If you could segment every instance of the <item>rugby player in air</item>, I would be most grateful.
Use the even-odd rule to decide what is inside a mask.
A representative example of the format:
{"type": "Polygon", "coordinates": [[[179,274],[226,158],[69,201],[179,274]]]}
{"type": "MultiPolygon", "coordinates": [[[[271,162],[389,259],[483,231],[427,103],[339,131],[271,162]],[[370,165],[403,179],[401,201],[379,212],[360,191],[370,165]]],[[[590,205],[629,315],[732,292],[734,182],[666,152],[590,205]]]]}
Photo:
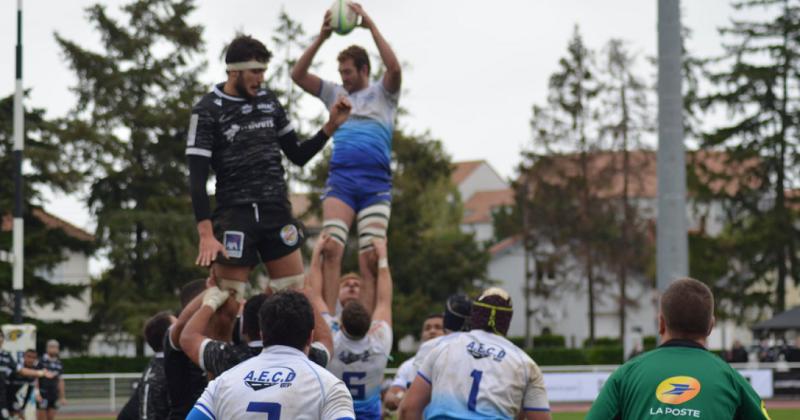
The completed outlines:
{"type": "Polygon", "coordinates": [[[335,133],[329,175],[323,195],[323,230],[332,237],[325,250],[324,295],[326,303],[331,310],[335,309],[343,253],[351,226],[356,220],[359,252],[359,266],[363,282],[364,304],[368,311],[374,310],[375,280],[372,267],[375,263],[369,260],[372,238],[385,238],[390,216],[392,180],[390,163],[392,138],[401,86],[401,66],[393,51],[378,29],[375,23],[359,4],[351,2],[349,6],[360,16],[362,26],[370,31],[385,67],[382,80],[370,84],[370,61],[366,50],[358,46],[351,46],[339,53],[338,58],[341,84],[325,80],[308,71],[322,44],[331,36],[330,13],[326,13],[319,35],[304,52],[292,69],[292,79],[305,91],[319,98],[327,107],[331,107],[340,96],[345,95],[353,105],[350,117],[335,133]]]}
{"type": "Polygon", "coordinates": [[[275,290],[291,287],[303,287],[304,272],[300,249],[305,235],[301,224],[292,215],[282,161],[282,154],[295,164],[302,166],[324,147],[327,140],[349,116],[350,102],[344,97],[330,101],[330,118],[312,138],[301,142],[274,92],[261,86],[271,54],[261,42],[249,36],[242,35],[235,38],[229,45],[225,56],[227,80],[217,85],[194,106],[190,122],[186,152],[189,167],[192,202],[199,235],[199,252],[196,263],[202,266],[213,265],[219,289],[231,291],[243,299],[245,283],[252,268],[260,262],[264,263],[271,280],[270,287],[275,290]],[[216,175],[216,208],[212,214],[206,187],[210,167],[216,175]]]}

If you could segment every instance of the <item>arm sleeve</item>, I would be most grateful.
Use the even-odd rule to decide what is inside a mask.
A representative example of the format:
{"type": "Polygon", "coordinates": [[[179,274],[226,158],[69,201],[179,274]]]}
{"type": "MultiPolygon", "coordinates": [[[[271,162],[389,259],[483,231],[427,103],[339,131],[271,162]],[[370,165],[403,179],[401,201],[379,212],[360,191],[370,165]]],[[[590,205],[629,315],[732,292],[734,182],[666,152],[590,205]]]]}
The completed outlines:
{"type": "Polygon", "coordinates": [[[543,375],[540,368],[531,360],[528,369],[528,382],[526,386],[523,402],[523,411],[535,411],[546,412],[550,411],[549,403],[547,397],[543,375]]]}
{"type": "Polygon", "coordinates": [[[422,377],[425,381],[432,385],[433,376],[434,370],[434,366],[443,348],[444,350],[448,346],[443,346],[440,341],[436,346],[431,349],[429,353],[425,356],[417,372],[417,375],[422,377]]]}
{"type": "Polygon", "coordinates": [[[326,108],[326,109],[330,109],[335,102],[337,98],[340,94],[346,94],[344,88],[339,85],[323,79],[321,82],[320,91],[318,97],[322,101],[326,108]]]}
{"type": "Polygon", "coordinates": [[[284,154],[295,164],[299,166],[303,166],[324,147],[329,137],[325,134],[323,130],[319,130],[314,136],[302,143],[293,129],[279,137],[279,143],[284,154]]]}
{"type": "Polygon", "coordinates": [[[620,396],[619,383],[619,378],[622,374],[621,369],[617,369],[604,384],[597,398],[592,405],[590,410],[586,418],[588,420],[600,420],[617,419],[621,418],[620,396]]]}
{"type": "Polygon", "coordinates": [[[383,95],[386,100],[396,108],[399,102],[400,93],[401,89],[394,93],[389,92],[385,87],[383,81],[383,77],[380,82],[376,83],[379,87],[379,88],[383,95]]]}
{"type": "Polygon", "coordinates": [[[756,392],[743,376],[737,372],[734,372],[735,381],[739,390],[740,404],[735,415],[735,419],[742,419],[769,420],[770,418],[766,410],[764,403],[756,392]]]}
{"type": "Polygon", "coordinates": [[[353,406],[353,401],[350,393],[342,381],[338,381],[330,390],[327,394],[324,404],[321,419],[326,420],[353,420],[355,417],[353,406]]]}
{"type": "Polygon", "coordinates": [[[414,376],[416,375],[416,371],[414,369],[413,360],[407,360],[401,364],[398,370],[396,375],[392,381],[391,386],[401,388],[405,390],[409,387],[410,383],[413,382],[414,376]]]}
{"type": "Polygon", "coordinates": [[[320,342],[316,341],[311,344],[308,357],[311,361],[320,366],[326,368],[328,363],[330,359],[330,355],[325,345],[320,342]]]}
{"type": "Polygon", "coordinates": [[[217,377],[238,363],[232,351],[232,347],[225,343],[217,340],[205,339],[201,345],[201,368],[215,377],[217,377]]]}
{"type": "Polygon", "coordinates": [[[189,155],[188,158],[190,191],[195,218],[197,222],[211,218],[210,200],[207,192],[206,185],[209,173],[209,162],[210,158],[197,155],[189,155]]]}

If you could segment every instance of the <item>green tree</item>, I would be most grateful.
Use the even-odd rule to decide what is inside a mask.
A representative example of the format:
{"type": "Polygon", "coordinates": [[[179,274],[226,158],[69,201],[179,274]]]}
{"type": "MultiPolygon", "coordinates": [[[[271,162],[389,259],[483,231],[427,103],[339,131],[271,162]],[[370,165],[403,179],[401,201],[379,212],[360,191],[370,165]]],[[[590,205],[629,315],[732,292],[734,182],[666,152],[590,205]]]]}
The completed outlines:
{"type": "MultiPolygon", "coordinates": [[[[73,192],[81,178],[72,161],[66,158],[63,145],[59,144],[58,122],[46,119],[44,109],[25,109],[25,184],[24,195],[25,263],[23,276],[25,303],[38,305],[51,304],[59,310],[67,297],[78,297],[85,290],[84,286],[50,283],[43,274],[67,258],[66,251],[80,252],[89,255],[94,252],[94,242],[71,237],[63,229],[54,229],[45,225],[41,217],[42,191],[48,189],[64,192],[73,192]]],[[[6,221],[10,222],[14,201],[14,174],[13,143],[13,95],[0,99],[0,172],[10,175],[0,178],[0,217],[4,223],[0,233],[0,249],[12,250],[12,231],[6,228],[6,221]]],[[[0,288],[7,291],[12,289],[11,264],[0,263],[0,288]]],[[[0,308],[9,315],[13,309],[13,300],[8,300],[10,294],[0,294],[0,308]]]]}
{"type": "Polygon", "coordinates": [[[617,214],[623,216],[617,221],[618,230],[610,255],[616,265],[617,281],[619,288],[619,320],[620,340],[624,345],[625,341],[628,299],[627,293],[629,271],[640,274],[637,278],[641,279],[654,255],[652,243],[649,239],[647,221],[636,207],[636,193],[641,191],[643,183],[642,176],[652,162],[643,151],[644,137],[654,131],[653,110],[650,101],[651,90],[647,82],[636,73],[637,57],[631,53],[623,41],[613,38],[606,45],[599,74],[603,85],[600,96],[602,100],[600,135],[609,141],[608,148],[616,152],[611,154],[613,167],[611,199],[616,201],[617,214]],[[615,183],[621,179],[621,189],[617,191],[615,183]]]}
{"type": "MultiPolygon", "coordinates": [[[[442,309],[446,297],[457,291],[471,292],[485,284],[488,255],[476,244],[472,235],[460,232],[462,210],[457,190],[450,181],[451,161],[444,151],[441,143],[427,135],[408,135],[396,130],[393,139],[393,152],[394,156],[392,214],[388,233],[389,255],[395,287],[393,310],[395,337],[400,338],[407,334],[416,334],[425,316],[442,309]]],[[[318,197],[327,178],[329,159],[323,159],[310,172],[309,184],[313,190],[309,195],[314,203],[314,211],[321,215],[318,197]]],[[[345,271],[357,269],[355,246],[348,246],[344,264],[345,271]]]]}
{"type": "MultiPolygon", "coordinates": [[[[97,236],[110,262],[110,267],[95,283],[92,309],[94,317],[108,333],[126,332],[138,338],[144,319],[161,309],[174,306],[177,300],[174,292],[185,282],[203,273],[192,265],[196,254],[196,237],[187,185],[187,172],[184,151],[191,106],[205,91],[197,79],[205,64],[197,60],[196,55],[203,51],[202,28],[186,22],[195,7],[193,0],[134,0],[122,7],[120,18],[113,17],[103,5],[97,4],[87,9],[88,22],[96,29],[102,48],[96,52],[56,34],[56,40],[79,82],[73,88],[78,101],[69,116],[61,138],[75,150],[75,160],[86,163],[83,169],[90,186],[88,203],[97,220],[97,236]]],[[[139,338],[136,354],[142,354],[143,346],[139,338]]]]}
{"type": "MultiPolygon", "coordinates": [[[[615,226],[610,203],[599,196],[595,188],[608,178],[609,167],[594,161],[601,146],[597,119],[601,86],[596,74],[597,70],[593,52],[586,46],[576,26],[568,45],[566,56],[559,60],[559,69],[550,77],[548,98],[545,106],[534,105],[531,123],[533,134],[533,147],[524,153],[520,169],[520,180],[516,185],[523,222],[523,231],[526,235],[526,249],[532,251],[545,247],[547,256],[540,255],[537,259],[545,258],[552,264],[561,265],[559,272],[568,277],[567,273],[582,271],[588,296],[589,341],[593,343],[595,335],[595,306],[599,284],[604,281],[599,269],[608,258],[606,245],[615,226]]],[[[533,287],[537,293],[548,293],[541,282],[533,287]]]]}
{"type": "Polygon", "coordinates": [[[800,263],[798,257],[797,195],[786,193],[797,185],[798,176],[799,124],[800,98],[797,93],[800,74],[800,6],[796,0],[743,0],[732,3],[737,11],[759,10],[755,18],[737,17],[723,30],[725,55],[714,62],[709,74],[713,89],[701,99],[708,109],[726,113],[726,119],[702,138],[702,147],[707,152],[722,152],[722,162],[714,166],[703,161],[698,167],[703,181],[696,190],[707,199],[721,202],[725,210],[727,240],[736,241],[729,256],[737,267],[716,279],[721,287],[745,291],[768,287],[775,291],[772,301],[759,300],[751,303],[758,307],[772,303],[776,313],[785,310],[786,281],[800,281],[800,263]]]}

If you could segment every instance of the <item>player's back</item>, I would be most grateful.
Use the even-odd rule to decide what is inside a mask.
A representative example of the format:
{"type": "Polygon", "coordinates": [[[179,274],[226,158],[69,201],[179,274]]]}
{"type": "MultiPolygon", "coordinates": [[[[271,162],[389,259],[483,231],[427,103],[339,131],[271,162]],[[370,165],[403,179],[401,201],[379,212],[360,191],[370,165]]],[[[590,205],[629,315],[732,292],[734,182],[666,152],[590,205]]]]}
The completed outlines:
{"type": "Polygon", "coordinates": [[[334,336],[334,353],[328,366],[328,370],[343,381],[349,390],[354,401],[355,411],[358,419],[380,419],[381,413],[381,406],[380,393],[385,369],[391,349],[392,339],[391,327],[383,321],[376,321],[367,336],[359,340],[353,340],[347,337],[343,331],[338,331],[334,336]]]}
{"type": "Polygon", "coordinates": [[[212,419],[246,419],[261,420],[265,418],[306,419],[353,419],[352,400],[344,384],[330,373],[308,360],[305,354],[294,348],[283,346],[270,346],[262,353],[230,369],[209,384],[195,406],[194,415],[197,411],[212,419]]]}
{"type": "Polygon", "coordinates": [[[535,362],[526,354],[505,338],[482,330],[473,330],[469,332],[451,334],[440,339],[437,346],[427,355],[418,374],[432,385],[431,400],[425,411],[425,419],[508,419],[516,417],[521,410],[532,411],[549,411],[542,374],[535,362]]]}

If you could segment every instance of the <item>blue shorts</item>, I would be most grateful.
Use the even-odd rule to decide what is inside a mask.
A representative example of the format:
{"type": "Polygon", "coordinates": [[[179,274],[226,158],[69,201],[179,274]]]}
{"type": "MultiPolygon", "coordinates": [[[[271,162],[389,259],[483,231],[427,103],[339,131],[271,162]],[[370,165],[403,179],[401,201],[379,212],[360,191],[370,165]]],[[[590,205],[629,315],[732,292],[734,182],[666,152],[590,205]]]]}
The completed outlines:
{"type": "Polygon", "coordinates": [[[386,176],[385,171],[375,169],[374,174],[364,169],[354,170],[342,168],[330,171],[326,186],[321,196],[323,202],[326,198],[334,197],[342,201],[352,208],[356,214],[365,208],[380,202],[391,202],[391,178],[386,176]]]}

